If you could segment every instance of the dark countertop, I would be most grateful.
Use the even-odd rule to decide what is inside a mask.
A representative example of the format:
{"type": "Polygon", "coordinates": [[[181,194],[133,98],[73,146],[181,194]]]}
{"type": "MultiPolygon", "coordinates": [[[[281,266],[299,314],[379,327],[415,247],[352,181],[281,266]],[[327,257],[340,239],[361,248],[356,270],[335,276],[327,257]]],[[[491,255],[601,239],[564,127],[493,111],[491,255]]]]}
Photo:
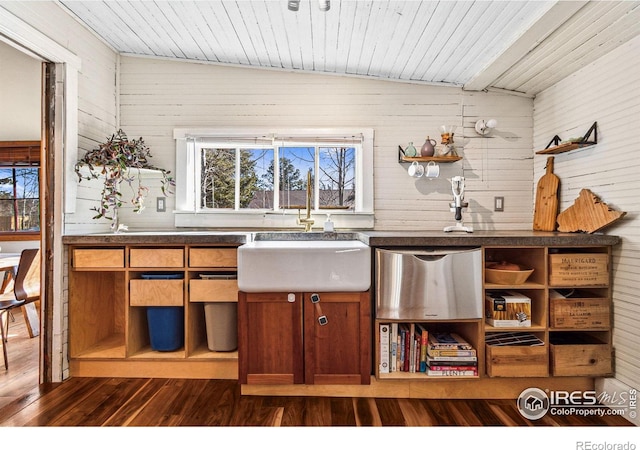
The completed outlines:
{"type": "Polygon", "coordinates": [[[620,238],[616,236],[600,234],[570,233],[531,231],[523,230],[516,230],[512,231],[477,231],[470,233],[434,231],[430,232],[410,231],[370,231],[359,233],[367,239],[361,239],[365,243],[372,247],[406,246],[410,247],[421,246],[567,246],[614,245],[620,243],[620,238]]]}
{"type": "Polygon", "coordinates": [[[334,233],[287,231],[276,232],[196,230],[162,230],[158,231],[131,231],[120,233],[110,233],[75,235],[67,235],[62,238],[63,244],[84,245],[123,245],[128,244],[171,245],[190,244],[241,245],[254,239],[259,240],[292,240],[315,239],[332,240],[357,239],[372,247],[479,246],[586,246],[617,245],[621,239],[617,236],[598,234],[547,232],[521,230],[507,231],[476,231],[472,233],[433,231],[339,231],[334,233]]]}

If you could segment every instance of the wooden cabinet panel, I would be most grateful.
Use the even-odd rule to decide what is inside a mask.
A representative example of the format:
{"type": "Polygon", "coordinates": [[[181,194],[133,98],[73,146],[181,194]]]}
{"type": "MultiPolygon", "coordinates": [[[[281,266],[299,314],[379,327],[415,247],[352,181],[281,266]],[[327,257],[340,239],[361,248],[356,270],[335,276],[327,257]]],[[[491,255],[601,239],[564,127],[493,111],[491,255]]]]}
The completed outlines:
{"type": "Polygon", "coordinates": [[[74,249],[73,252],[72,263],[74,268],[124,268],[124,263],[125,261],[123,248],[118,248],[116,249],[74,249]]]}
{"type": "Polygon", "coordinates": [[[189,302],[233,302],[237,301],[238,295],[238,286],[237,279],[227,280],[209,280],[193,279],[189,281],[189,302]]]}
{"type": "Polygon", "coordinates": [[[184,284],[183,280],[143,280],[135,279],[130,281],[130,306],[183,306],[184,288],[184,284]]]}
{"type": "Polygon", "coordinates": [[[289,384],[304,383],[303,363],[301,294],[281,293],[248,293],[240,292],[238,308],[239,332],[239,379],[241,384],[289,384]]]}
{"type": "Polygon", "coordinates": [[[371,375],[371,353],[370,292],[326,293],[319,294],[320,302],[316,304],[311,302],[311,294],[263,293],[249,293],[239,292],[239,348],[240,382],[244,384],[369,384],[371,375]],[[320,315],[326,316],[328,322],[322,326],[317,320],[320,315]],[[295,300],[290,303],[289,296],[295,300]]]}
{"type": "Polygon", "coordinates": [[[370,293],[318,293],[319,302],[315,304],[311,302],[311,294],[304,294],[305,378],[305,384],[369,384],[371,368],[370,343],[370,293]],[[317,319],[321,314],[327,317],[327,323],[322,326],[317,319]]]}
{"type": "Polygon", "coordinates": [[[237,267],[237,249],[235,248],[189,248],[189,267],[195,267],[220,268],[233,268],[237,267]]]}
{"type": "Polygon", "coordinates": [[[163,248],[152,249],[146,248],[132,248],[130,251],[129,266],[137,268],[143,267],[146,268],[175,268],[184,266],[184,249],[182,248],[167,249],[163,248]]]}

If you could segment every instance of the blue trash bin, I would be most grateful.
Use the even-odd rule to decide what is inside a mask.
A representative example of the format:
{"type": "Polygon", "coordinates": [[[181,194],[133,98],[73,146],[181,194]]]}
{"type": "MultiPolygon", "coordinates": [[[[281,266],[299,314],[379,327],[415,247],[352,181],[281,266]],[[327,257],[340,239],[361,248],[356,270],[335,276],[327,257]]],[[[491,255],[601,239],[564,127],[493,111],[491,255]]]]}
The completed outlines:
{"type": "MultiPolygon", "coordinates": [[[[156,351],[174,351],[183,347],[184,343],[184,308],[181,306],[147,306],[147,317],[151,348],[156,351]]],[[[172,274],[152,273],[142,275],[142,279],[183,279],[183,274],[172,274]]]]}
{"type": "Polygon", "coordinates": [[[184,344],[184,314],[183,307],[147,307],[147,316],[151,347],[155,351],[174,351],[180,349],[184,344]]]}

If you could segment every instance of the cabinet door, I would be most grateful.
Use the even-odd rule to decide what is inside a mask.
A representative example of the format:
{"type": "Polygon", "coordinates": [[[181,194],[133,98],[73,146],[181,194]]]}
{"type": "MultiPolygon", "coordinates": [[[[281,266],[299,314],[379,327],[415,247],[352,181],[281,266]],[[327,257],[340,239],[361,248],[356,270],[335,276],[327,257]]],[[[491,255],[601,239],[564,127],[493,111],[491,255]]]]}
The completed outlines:
{"type": "Polygon", "coordinates": [[[330,293],[304,294],[305,372],[305,384],[369,384],[371,373],[371,352],[370,296],[368,292],[348,292],[346,293],[330,293]],[[318,319],[321,315],[326,317],[326,325],[321,325],[318,319]],[[320,302],[312,303],[311,295],[317,295],[320,302]]]}
{"type": "Polygon", "coordinates": [[[302,306],[300,294],[277,293],[249,293],[239,292],[238,300],[239,340],[238,344],[239,368],[239,380],[241,384],[295,384],[304,382],[302,346],[302,306]]]}

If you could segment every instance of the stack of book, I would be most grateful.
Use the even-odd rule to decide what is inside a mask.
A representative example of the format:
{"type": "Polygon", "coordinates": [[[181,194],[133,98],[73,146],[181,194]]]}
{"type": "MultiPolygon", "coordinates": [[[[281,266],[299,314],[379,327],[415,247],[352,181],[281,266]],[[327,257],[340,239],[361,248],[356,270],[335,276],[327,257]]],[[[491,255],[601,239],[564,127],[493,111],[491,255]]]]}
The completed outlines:
{"type": "Polygon", "coordinates": [[[429,333],[426,354],[427,375],[432,376],[478,376],[478,362],[476,350],[465,340],[459,335],[455,333],[438,333],[429,333]]]}
{"type": "Polygon", "coordinates": [[[389,323],[391,324],[380,324],[380,360],[379,373],[409,372],[407,373],[426,372],[427,368],[427,346],[428,332],[424,325],[419,323],[389,323]]]}

